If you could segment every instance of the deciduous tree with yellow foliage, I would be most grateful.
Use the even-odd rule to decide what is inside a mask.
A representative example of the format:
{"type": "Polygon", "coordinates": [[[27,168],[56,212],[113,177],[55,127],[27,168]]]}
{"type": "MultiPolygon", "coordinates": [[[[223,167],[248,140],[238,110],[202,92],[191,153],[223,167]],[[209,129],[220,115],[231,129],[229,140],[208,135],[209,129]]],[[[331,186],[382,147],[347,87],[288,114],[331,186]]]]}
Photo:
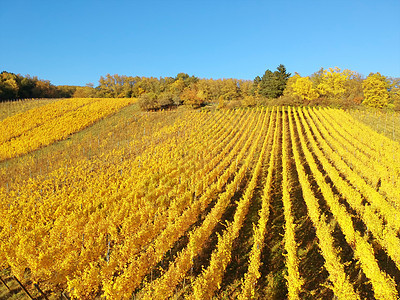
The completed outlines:
{"type": "Polygon", "coordinates": [[[284,94],[290,96],[298,97],[300,99],[304,102],[305,101],[309,101],[318,98],[319,94],[315,88],[313,88],[313,84],[309,77],[302,77],[298,74],[295,75],[288,80],[287,87],[284,94]]]}
{"type": "Polygon", "coordinates": [[[320,83],[318,84],[317,89],[320,95],[327,97],[329,99],[336,100],[340,100],[344,94],[346,90],[345,86],[347,81],[350,80],[354,73],[353,71],[345,69],[346,70],[341,71],[341,69],[337,67],[333,68],[330,68],[323,71],[322,79],[320,83]]]}
{"type": "Polygon", "coordinates": [[[378,73],[370,73],[368,77],[364,81],[362,85],[363,86],[364,98],[363,104],[373,107],[380,108],[386,107],[388,105],[389,95],[389,84],[385,76],[381,75],[378,71],[378,73]]]}

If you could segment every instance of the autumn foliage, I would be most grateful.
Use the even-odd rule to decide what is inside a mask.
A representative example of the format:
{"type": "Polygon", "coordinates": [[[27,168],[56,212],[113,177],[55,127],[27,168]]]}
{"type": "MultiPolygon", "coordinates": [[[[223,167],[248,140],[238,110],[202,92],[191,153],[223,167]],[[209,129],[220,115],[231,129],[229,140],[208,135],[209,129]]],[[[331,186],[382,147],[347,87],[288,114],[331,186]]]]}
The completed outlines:
{"type": "Polygon", "coordinates": [[[218,104],[218,108],[230,108],[242,106],[247,107],[259,105],[319,105],[348,108],[363,105],[369,107],[400,110],[400,79],[383,76],[379,73],[371,73],[366,79],[362,75],[352,70],[335,67],[320,70],[308,76],[302,76],[296,72],[293,76],[287,71],[285,66],[281,64],[273,71],[267,69],[262,76],[257,76],[252,80],[241,80],[232,78],[222,79],[212,79],[200,78],[183,73],[179,73],[174,77],[147,77],[119,75],[118,74],[101,76],[97,86],[91,83],[84,86],[54,86],[47,80],[40,80],[35,77],[17,75],[6,72],[0,73],[0,101],[32,97],[37,98],[67,97],[84,98],[138,98],[139,106],[145,111],[174,108],[181,105],[197,108],[211,104],[218,104]]]}
{"type": "MultiPolygon", "coordinates": [[[[16,150],[28,140],[48,147],[48,153],[27,149],[17,158],[4,160],[0,173],[0,276],[21,278],[30,291],[38,284],[49,298],[63,293],[71,299],[164,299],[168,298],[199,299],[225,298],[236,299],[399,299],[400,244],[398,215],[400,211],[400,144],[364,125],[343,109],[308,107],[257,107],[249,109],[201,110],[186,109],[142,112],[128,99],[69,99],[56,101],[12,114],[0,121],[0,128],[15,128],[1,131],[0,144],[7,145],[11,140],[16,150]],[[56,148],[52,144],[67,136],[71,138],[56,148]],[[94,122],[98,122],[79,134],[73,134],[94,122]]],[[[311,79],[295,76],[294,89],[301,99],[305,99],[296,87],[297,82],[309,87],[311,79]]],[[[201,98],[193,88],[188,95],[201,98]]]]}

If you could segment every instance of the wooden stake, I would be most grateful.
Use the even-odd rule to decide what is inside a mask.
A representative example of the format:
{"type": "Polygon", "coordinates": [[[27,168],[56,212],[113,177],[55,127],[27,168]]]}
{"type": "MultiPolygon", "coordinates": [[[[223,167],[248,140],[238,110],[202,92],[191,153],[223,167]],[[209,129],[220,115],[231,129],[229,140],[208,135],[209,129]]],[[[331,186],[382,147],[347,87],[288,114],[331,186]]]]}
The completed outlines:
{"type": "Polygon", "coordinates": [[[106,261],[109,262],[110,256],[110,243],[109,236],[107,233],[106,237],[107,249],[106,257],[106,261]]]}
{"type": "Polygon", "coordinates": [[[40,294],[45,298],[43,299],[49,300],[45,294],[40,288],[38,284],[34,283],[35,288],[37,289],[40,294]]]}
{"type": "Polygon", "coordinates": [[[23,285],[16,277],[17,276],[13,276],[13,277],[17,282],[26,294],[31,300],[35,300],[34,299],[29,293],[23,285]]]}
{"type": "Polygon", "coordinates": [[[10,287],[8,286],[4,280],[0,277],[0,281],[4,284],[9,291],[11,291],[10,287]]]}
{"type": "Polygon", "coordinates": [[[70,298],[63,292],[61,292],[61,299],[63,297],[68,300],[70,300],[70,298]]]}

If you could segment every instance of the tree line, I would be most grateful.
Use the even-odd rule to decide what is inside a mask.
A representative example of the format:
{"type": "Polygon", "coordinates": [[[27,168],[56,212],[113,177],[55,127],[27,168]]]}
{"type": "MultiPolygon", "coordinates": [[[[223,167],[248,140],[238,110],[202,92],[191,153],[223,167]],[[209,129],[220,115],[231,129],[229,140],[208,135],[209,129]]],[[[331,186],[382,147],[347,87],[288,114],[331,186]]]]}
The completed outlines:
{"type": "Polygon", "coordinates": [[[16,74],[5,71],[0,73],[0,102],[2,101],[18,99],[37,98],[68,98],[73,96],[74,91],[74,87],[62,86],[56,86],[51,84],[49,80],[45,80],[39,79],[35,76],[31,77],[30,75],[23,76],[19,74],[16,74]]]}
{"type": "Polygon", "coordinates": [[[340,107],[349,107],[362,104],[368,106],[378,108],[387,108],[396,110],[400,110],[400,78],[395,78],[383,76],[379,73],[371,73],[365,78],[361,75],[348,69],[342,70],[336,67],[335,68],[321,69],[310,76],[303,77],[296,73],[295,75],[289,78],[283,95],[297,104],[325,104],[340,107]]]}
{"type": "Polygon", "coordinates": [[[47,80],[42,80],[35,77],[16,75],[5,71],[0,74],[0,101],[12,99],[33,98],[101,97],[114,98],[139,98],[138,102],[143,110],[154,110],[182,105],[188,105],[196,108],[211,103],[217,103],[219,107],[251,106],[260,105],[328,105],[338,107],[350,107],[362,104],[368,106],[400,110],[400,79],[383,76],[379,73],[371,73],[365,78],[360,74],[350,70],[342,70],[338,68],[321,69],[309,76],[300,76],[297,72],[293,75],[287,72],[285,66],[281,64],[274,71],[268,70],[261,76],[256,76],[254,80],[224,79],[203,79],[183,73],[179,73],[174,77],[145,77],[108,74],[100,77],[98,85],[90,84],[83,86],[54,86],[47,80]]]}

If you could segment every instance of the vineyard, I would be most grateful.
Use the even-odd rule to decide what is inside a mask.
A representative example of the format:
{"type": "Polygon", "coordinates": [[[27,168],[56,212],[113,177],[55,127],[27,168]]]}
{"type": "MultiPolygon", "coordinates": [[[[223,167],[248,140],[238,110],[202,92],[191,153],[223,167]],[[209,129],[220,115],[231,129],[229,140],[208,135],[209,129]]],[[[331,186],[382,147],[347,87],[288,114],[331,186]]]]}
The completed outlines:
{"type": "MultiPolygon", "coordinates": [[[[24,293],[15,283],[18,279],[33,298],[66,299],[212,299],[398,299],[400,295],[400,144],[360,121],[350,113],[338,109],[277,107],[228,110],[198,110],[180,109],[168,111],[141,112],[127,99],[56,100],[45,104],[7,108],[11,113],[2,113],[0,123],[0,300],[24,293]]],[[[394,131],[400,128],[392,121],[394,131]]]]}

